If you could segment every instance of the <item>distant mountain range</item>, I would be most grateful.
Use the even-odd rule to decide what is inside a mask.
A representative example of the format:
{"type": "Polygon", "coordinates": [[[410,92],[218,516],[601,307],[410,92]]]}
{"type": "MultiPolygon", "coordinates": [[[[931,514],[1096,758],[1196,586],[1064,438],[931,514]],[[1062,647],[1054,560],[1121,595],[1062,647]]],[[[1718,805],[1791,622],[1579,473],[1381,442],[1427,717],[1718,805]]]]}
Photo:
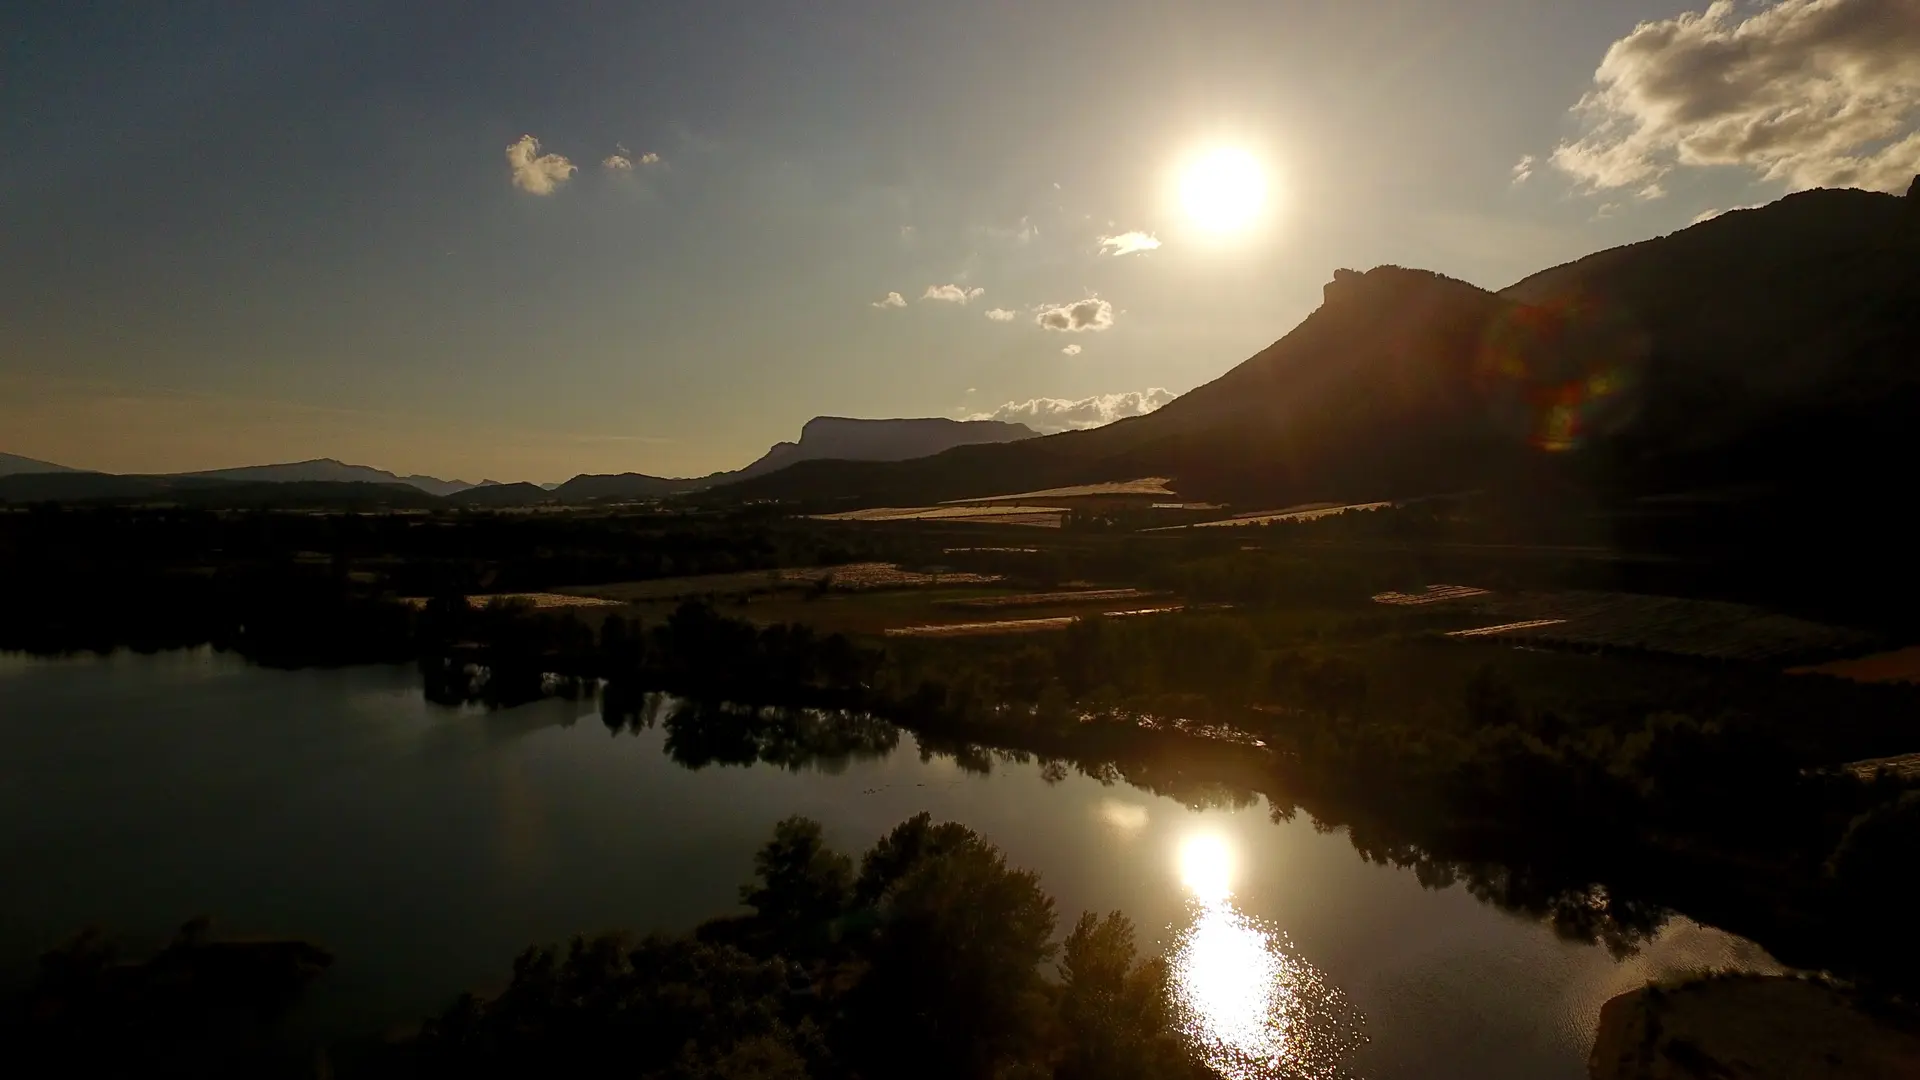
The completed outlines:
{"type": "Polygon", "coordinates": [[[897,505],[1147,476],[1170,477],[1181,497],[1279,506],[1316,501],[1350,502],[1476,488],[1586,492],[1609,498],[1751,484],[1826,496],[1912,474],[1920,409],[1920,185],[1905,198],[1854,190],[1812,190],[1535,274],[1496,294],[1431,272],[1392,267],[1336,272],[1320,308],[1282,339],[1226,373],[1150,414],[1099,428],[891,463],[812,461],[729,485],[725,495],[853,505],[897,505]]]}
{"type": "Polygon", "coordinates": [[[167,477],[106,477],[8,457],[0,499],[173,497],[207,483],[261,487],[264,480],[332,484],[355,498],[443,497],[480,506],[643,498],[710,489],[715,498],[894,506],[1150,476],[1169,477],[1183,499],[1274,505],[1364,501],[1476,488],[1568,493],[1614,500],[1739,486],[1795,493],[1793,506],[1837,499],[1880,504],[1900,497],[1919,455],[1912,432],[1920,418],[1920,178],[1905,198],[1854,190],[1803,191],[1758,209],[1731,212],[1663,237],[1598,253],[1491,292],[1431,272],[1390,266],[1336,271],[1319,308],[1272,346],[1155,412],[1094,429],[1040,437],[1020,424],[939,419],[863,420],[822,416],[745,468],[692,479],[631,474],[578,476],[550,491],[529,484],[474,486],[322,461],[167,477]]]}
{"type": "Polygon", "coordinates": [[[301,484],[308,493],[366,494],[382,487],[404,487],[465,505],[502,507],[553,501],[573,502],[656,497],[697,490],[774,472],[793,462],[829,458],[857,461],[894,461],[935,453],[954,447],[1031,438],[1037,434],[1023,425],[996,421],[957,421],[943,418],[877,419],[818,417],[804,424],[799,442],[778,442],[761,458],[741,469],[695,478],[662,478],[643,474],[583,475],[558,485],[504,484],[485,478],[478,484],[419,475],[400,476],[388,471],[326,459],[176,474],[118,475],[85,472],[17,456],[0,454],[0,501],[175,498],[192,491],[194,499],[209,500],[208,485],[238,485],[251,490],[270,484],[301,484]]]}

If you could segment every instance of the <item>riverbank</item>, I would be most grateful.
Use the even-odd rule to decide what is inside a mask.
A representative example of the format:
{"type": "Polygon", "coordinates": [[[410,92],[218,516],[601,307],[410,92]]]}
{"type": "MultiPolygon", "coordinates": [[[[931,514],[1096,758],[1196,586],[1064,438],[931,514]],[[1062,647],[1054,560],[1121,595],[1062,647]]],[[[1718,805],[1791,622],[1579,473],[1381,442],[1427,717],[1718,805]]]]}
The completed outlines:
{"type": "Polygon", "coordinates": [[[1824,1080],[1907,1080],[1920,1075],[1920,1033],[1914,1014],[1869,1008],[1861,999],[1822,981],[1799,977],[1742,975],[1710,975],[1675,984],[1655,984],[1617,996],[1603,1006],[1589,1062],[1590,1080],[1824,1080]]]}

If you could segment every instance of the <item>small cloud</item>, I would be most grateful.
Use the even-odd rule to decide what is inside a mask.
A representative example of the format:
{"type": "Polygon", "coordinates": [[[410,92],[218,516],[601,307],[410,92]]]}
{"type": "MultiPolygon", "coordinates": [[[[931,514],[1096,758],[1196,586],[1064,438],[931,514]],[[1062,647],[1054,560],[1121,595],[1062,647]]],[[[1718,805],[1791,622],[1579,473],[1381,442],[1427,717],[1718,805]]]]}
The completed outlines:
{"type": "Polygon", "coordinates": [[[1096,298],[1089,298],[1084,300],[1062,305],[1043,305],[1036,314],[1035,323],[1044,329],[1063,332],[1104,331],[1113,326],[1114,314],[1112,306],[1109,302],[1096,298]]]}
{"type": "Polygon", "coordinates": [[[1078,344],[1068,344],[1060,350],[1064,355],[1073,356],[1079,355],[1082,351],[1082,347],[1078,344]]]}
{"type": "Polygon", "coordinates": [[[1665,197],[1667,193],[1663,186],[1657,182],[1645,186],[1636,193],[1637,198],[1644,201],[1656,200],[1665,197]]]}
{"type": "Polygon", "coordinates": [[[1119,256],[1161,248],[1161,241],[1147,233],[1135,230],[1098,238],[1098,244],[1104,254],[1119,256]]]}
{"type": "Polygon", "coordinates": [[[549,195],[576,171],[576,167],[565,157],[557,154],[539,154],[539,142],[532,135],[524,135],[505,150],[511,169],[514,186],[535,195],[549,195]]]}
{"type": "Polygon", "coordinates": [[[640,164],[645,165],[650,165],[659,164],[662,160],[659,154],[655,152],[647,152],[642,154],[639,160],[640,164]]]}
{"type": "Polygon", "coordinates": [[[1524,184],[1531,176],[1537,160],[1535,156],[1531,154],[1522,156],[1510,171],[1512,185],[1524,184]]]}
{"type": "Polygon", "coordinates": [[[1761,204],[1750,204],[1723,209],[1715,208],[1706,210],[1695,216],[1688,224],[1697,225],[1735,211],[1758,209],[1761,204]]]}
{"type": "Polygon", "coordinates": [[[603,168],[615,171],[631,171],[634,166],[631,159],[618,153],[605,157],[601,163],[603,168]]]}
{"type": "Polygon", "coordinates": [[[907,302],[900,292],[890,291],[883,299],[870,303],[872,307],[881,309],[902,308],[907,307],[907,302]]]}
{"type": "Polygon", "coordinates": [[[991,419],[1023,423],[1044,434],[1096,427],[1121,419],[1150,413],[1172,401],[1175,395],[1162,387],[1149,390],[1097,395],[1080,399],[1038,398],[1023,402],[1009,402],[992,411],[971,414],[966,418],[976,420],[991,419]]]}
{"type": "Polygon", "coordinates": [[[1599,206],[1594,215],[1594,220],[1604,220],[1618,215],[1622,209],[1621,203],[1609,202],[1599,206]]]}
{"type": "Polygon", "coordinates": [[[965,304],[984,294],[984,288],[976,287],[968,288],[953,284],[935,286],[929,285],[921,299],[965,304]]]}
{"type": "Polygon", "coordinates": [[[988,309],[984,314],[990,320],[998,322],[1009,322],[1017,318],[1017,312],[1003,308],[988,309]]]}

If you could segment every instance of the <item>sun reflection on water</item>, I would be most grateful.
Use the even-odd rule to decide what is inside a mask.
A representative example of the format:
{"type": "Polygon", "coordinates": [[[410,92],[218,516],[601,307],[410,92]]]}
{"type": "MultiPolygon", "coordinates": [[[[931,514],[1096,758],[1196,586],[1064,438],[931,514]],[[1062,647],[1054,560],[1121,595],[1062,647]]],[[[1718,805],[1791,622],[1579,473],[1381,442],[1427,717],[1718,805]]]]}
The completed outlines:
{"type": "Polygon", "coordinates": [[[1182,843],[1178,863],[1181,880],[1193,896],[1191,922],[1177,935],[1171,955],[1175,1002],[1183,1030],[1208,1067],[1231,1080],[1328,1080],[1344,1075],[1340,1062],[1363,1041],[1359,1017],[1320,972],[1294,954],[1283,932],[1246,915],[1233,904],[1231,888],[1236,864],[1233,848],[1219,836],[1199,835],[1182,843]]]}

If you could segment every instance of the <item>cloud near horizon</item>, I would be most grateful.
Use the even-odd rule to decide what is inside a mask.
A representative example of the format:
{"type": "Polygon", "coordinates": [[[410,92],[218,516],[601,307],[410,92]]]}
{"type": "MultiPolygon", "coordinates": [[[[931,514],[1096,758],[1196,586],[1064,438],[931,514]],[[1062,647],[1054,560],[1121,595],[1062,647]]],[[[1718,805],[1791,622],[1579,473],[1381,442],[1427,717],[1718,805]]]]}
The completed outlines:
{"type": "Polygon", "coordinates": [[[965,304],[985,293],[984,288],[978,287],[968,288],[953,284],[935,286],[929,285],[921,299],[965,304]]]}
{"type": "Polygon", "coordinates": [[[907,302],[900,292],[890,290],[885,297],[880,300],[871,303],[871,307],[883,309],[900,308],[907,306],[907,302]]]}
{"type": "Polygon", "coordinates": [[[1037,398],[1022,402],[1007,402],[993,411],[970,414],[968,420],[997,420],[1022,423],[1043,434],[1097,427],[1125,418],[1147,414],[1165,405],[1177,396],[1164,388],[1151,388],[1147,390],[1097,395],[1079,399],[1037,398]]]}
{"type": "Polygon", "coordinates": [[[1012,310],[1003,308],[992,308],[983,313],[987,319],[998,322],[1010,322],[1017,318],[1018,313],[1012,310]]]}
{"type": "Polygon", "coordinates": [[[1044,329],[1063,332],[1102,331],[1109,329],[1114,323],[1112,304],[1096,297],[1083,300],[1063,305],[1043,305],[1036,314],[1035,322],[1044,329]]]}
{"type": "Polygon", "coordinates": [[[556,154],[540,154],[538,140],[530,135],[525,135],[505,149],[506,157],[510,165],[513,186],[534,195],[548,195],[569,179],[577,169],[566,157],[556,154]]]}
{"type": "Polygon", "coordinates": [[[1594,86],[1572,110],[1588,123],[1585,135],[1560,144],[1551,155],[1552,165],[1591,191],[1630,187],[1658,191],[1657,181],[1677,167],[1736,166],[1796,189],[1846,186],[1900,191],[1920,168],[1920,9],[1912,0],[1784,0],[1756,9],[1716,0],[1705,11],[1642,23],[1609,48],[1594,75],[1594,86]]]}
{"type": "Polygon", "coordinates": [[[1134,230],[1113,235],[1100,237],[1098,243],[1102,254],[1121,256],[1133,253],[1155,250],[1162,246],[1162,242],[1152,235],[1138,230],[1134,230]]]}

